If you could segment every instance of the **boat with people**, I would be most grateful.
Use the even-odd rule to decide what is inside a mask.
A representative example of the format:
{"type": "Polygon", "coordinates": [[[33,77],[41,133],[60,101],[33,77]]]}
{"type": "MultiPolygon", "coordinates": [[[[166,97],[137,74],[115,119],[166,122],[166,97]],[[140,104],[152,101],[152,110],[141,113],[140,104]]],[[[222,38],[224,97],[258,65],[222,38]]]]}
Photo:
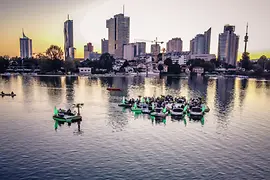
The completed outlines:
{"type": "Polygon", "coordinates": [[[170,115],[173,116],[184,116],[186,114],[188,107],[188,105],[177,105],[173,106],[173,107],[170,111],[170,115]]]}
{"type": "Polygon", "coordinates": [[[13,97],[17,95],[12,91],[11,93],[4,93],[3,90],[0,94],[2,97],[6,96],[10,96],[13,97]]]}
{"type": "Polygon", "coordinates": [[[73,104],[72,107],[73,108],[77,108],[78,110],[78,112],[74,111],[72,113],[71,109],[66,110],[64,109],[57,109],[55,106],[54,110],[54,113],[53,118],[55,121],[66,122],[73,122],[82,120],[82,116],[80,114],[80,108],[82,108],[83,104],[81,103],[77,104],[73,104]]]}

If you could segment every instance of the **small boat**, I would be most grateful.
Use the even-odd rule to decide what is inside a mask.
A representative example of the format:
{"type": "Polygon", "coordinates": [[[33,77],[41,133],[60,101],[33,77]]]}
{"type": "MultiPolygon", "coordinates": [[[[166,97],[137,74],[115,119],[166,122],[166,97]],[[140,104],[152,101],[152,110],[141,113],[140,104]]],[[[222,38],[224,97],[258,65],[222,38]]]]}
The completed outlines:
{"type": "Polygon", "coordinates": [[[167,110],[165,113],[166,108],[165,110],[165,108],[163,109],[159,107],[155,108],[155,111],[150,113],[151,116],[158,118],[166,118],[166,117],[168,114],[167,110]]]}
{"type": "Polygon", "coordinates": [[[121,91],[121,89],[119,88],[108,87],[107,90],[110,91],[121,91]]]}
{"type": "Polygon", "coordinates": [[[149,108],[147,104],[143,104],[139,106],[141,106],[142,113],[145,114],[150,114],[151,110],[150,112],[149,108]]]}
{"type": "Polygon", "coordinates": [[[124,97],[123,96],[122,103],[117,105],[120,107],[129,108],[133,107],[132,106],[132,104],[128,103],[127,102],[126,98],[124,97]]]}
{"type": "Polygon", "coordinates": [[[179,106],[181,107],[178,106],[176,107],[171,110],[170,111],[171,116],[184,116],[186,113],[187,107],[186,105],[183,109],[182,107],[184,106],[179,106]]]}
{"type": "Polygon", "coordinates": [[[131,107],[131,111],[137,113],[142,113],[142,109],[138,106],[137,107],[137,103],[134,103],[133,107],[131,107]]]}
{"type": "Polygon", "coordinates": [[[5,93],[1,93],[2,98],[3,97],[6,96],[10,96],[13,97],[17,95],[13,93],[14,94],[10,93],[10,94],[5,93]]]}
{"type": "Polygon", "coordinates": [[[64,122],[73,122],[82,120],[82,116],[78,115],[67,115],[63,113],[59,113],[59,114],[53,116],[53,119],[57,121],[64,122]]]}
{"type": "Polygon", "coordinates": [[[73,108],[78,108],[78,113],[74,111],[73,114],[70,109],[67,111],[63,109],[61,109],[57,110],[55,106],[54,110],[54,113],[53,118],[55,121],[66,122],[71,122],[80,121],[82,120],[82,116],[80,114],[80,108],[82,108],[83,104],[82,103],[78,104],[73,104],[73,108]]]}
{"type": "Polygon", "coordinates": [[[199,119],[203,117],[204,115],[204,109],[201,107],[195,106],[197,107],[191,107],[193,108],[189,109],[189,117],[192,118],[196,119],[199,118],[199,119]]]}

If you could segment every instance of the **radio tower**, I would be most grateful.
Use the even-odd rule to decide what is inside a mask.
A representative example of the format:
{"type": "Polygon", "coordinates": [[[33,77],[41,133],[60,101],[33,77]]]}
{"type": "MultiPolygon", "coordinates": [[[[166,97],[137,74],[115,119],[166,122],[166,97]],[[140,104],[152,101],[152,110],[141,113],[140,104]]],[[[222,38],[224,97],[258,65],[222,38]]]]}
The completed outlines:
{"type": "Polygon", "coordinates": [[[246,34],[244,38],[245,45],[244,49],[244,53],[248,52],[245,50],[247,50],[248,36],[248,24],[247,22],[246,30],[246,34]]]}

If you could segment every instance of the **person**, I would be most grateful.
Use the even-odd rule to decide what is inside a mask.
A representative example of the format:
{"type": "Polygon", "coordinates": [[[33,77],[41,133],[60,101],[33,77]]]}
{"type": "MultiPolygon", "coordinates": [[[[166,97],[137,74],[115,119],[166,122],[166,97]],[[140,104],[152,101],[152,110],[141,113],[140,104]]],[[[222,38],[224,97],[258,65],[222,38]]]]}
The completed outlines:
{"type": "Polygon", "coordinates": [[[12,95],[15,93],[12,91],[11,94],[12,95]]]}
{"type": "Polygon", "coordinates": [[[3,90],[1,93],[2,94],[4,94],[3,90]]]}
{"type": "Polygon", "coordinates": [[[69,108],[67,111],[67,114],[71,114],[71,110],[69,108]]]}

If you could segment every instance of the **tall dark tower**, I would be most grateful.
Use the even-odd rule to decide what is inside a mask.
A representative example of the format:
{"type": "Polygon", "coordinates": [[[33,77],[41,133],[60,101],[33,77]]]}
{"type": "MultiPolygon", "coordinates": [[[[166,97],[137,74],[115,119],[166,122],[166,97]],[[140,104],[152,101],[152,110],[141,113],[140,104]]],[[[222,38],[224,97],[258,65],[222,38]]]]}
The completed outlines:
{"type": "Polygon", "coordinates": [[[248,37],[248,24],[247,22],[246,30],[246,34],[244,38],[245,46],[244,51],[246,54],[247,50],[246,52],[247,49],[248,37]]]}

